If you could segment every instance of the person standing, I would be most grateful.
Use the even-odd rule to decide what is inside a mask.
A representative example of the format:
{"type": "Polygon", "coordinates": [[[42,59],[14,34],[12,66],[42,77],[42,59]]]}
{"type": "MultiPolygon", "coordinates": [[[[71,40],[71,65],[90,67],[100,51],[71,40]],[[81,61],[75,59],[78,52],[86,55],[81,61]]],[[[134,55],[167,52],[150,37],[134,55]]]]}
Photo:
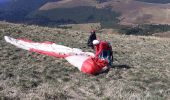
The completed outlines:
{"type": "Polygon", "coordinates": [[[93,40],[96,40],[97,39],[96,35],[96,31],[94,30],[93,29],[90,33],[90,35],[87,42],[87,46],[92,48],[93,49],[94,49],[93,40]]]}

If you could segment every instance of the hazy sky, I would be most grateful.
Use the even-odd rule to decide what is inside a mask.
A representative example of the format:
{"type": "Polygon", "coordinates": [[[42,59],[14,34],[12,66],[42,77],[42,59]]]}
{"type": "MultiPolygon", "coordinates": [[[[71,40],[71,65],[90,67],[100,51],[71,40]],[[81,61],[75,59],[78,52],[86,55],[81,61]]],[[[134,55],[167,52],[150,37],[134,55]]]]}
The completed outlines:
{"type": "Polygon", "coordinates": [[[5,2],[10,0],[0,0],[0,2],[5,2]]]}

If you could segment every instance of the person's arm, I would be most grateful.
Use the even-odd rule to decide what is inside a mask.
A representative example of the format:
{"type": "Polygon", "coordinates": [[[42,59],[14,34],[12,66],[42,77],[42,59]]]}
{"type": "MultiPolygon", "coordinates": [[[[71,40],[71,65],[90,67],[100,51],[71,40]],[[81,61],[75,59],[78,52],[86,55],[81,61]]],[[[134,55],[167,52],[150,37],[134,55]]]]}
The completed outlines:
{"type": "Polygon", "coordinates": [[[101,45],[100,43],[98,49],[100,49],[96,51],[96,57],[99,57],[99,55],[102,51],[103,47],[102,43],[101,45]]]}

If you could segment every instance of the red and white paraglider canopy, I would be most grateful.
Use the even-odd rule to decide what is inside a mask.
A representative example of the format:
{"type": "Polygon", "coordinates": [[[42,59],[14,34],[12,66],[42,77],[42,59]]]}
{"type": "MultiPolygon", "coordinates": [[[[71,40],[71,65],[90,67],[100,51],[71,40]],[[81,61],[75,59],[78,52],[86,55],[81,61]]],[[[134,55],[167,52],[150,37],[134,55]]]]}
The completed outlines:
{"type": "Polygon", "coordinates": [[[33,52],[38,52],[36,53],[44,54],[49,56],[53,56],[59,58],[64,58],[71,64],[76,67],[81,71],[85,73],[92,74],[94,74],[98,72],[109,63],[107,61],[94,58],[94,53],[90,52],[84,52],[80,49],[76,48],[72,48],[61,45],[56,44],[52,42],[34,42],[29,40],[23,39],[15,39],[7,36],[3,37],[5,38],[6,42],[10,43],[20,48],[33,52]]]}

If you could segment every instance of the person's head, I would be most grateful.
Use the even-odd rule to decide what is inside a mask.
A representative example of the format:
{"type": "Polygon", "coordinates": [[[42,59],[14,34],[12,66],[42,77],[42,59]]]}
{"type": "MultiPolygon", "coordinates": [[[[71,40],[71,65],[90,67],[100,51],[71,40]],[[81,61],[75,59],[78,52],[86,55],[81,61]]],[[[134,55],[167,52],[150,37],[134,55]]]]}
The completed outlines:
{"type": "Polygon", "coordinates": [[[96,31],[95,30],[91,30],[91,33],[95,33],[96,31]]]}
{"type": "Polygon", "coordinates": [[[93,45],[97,45],[101,42],[99,40],[93,40],[93,45]]]}

